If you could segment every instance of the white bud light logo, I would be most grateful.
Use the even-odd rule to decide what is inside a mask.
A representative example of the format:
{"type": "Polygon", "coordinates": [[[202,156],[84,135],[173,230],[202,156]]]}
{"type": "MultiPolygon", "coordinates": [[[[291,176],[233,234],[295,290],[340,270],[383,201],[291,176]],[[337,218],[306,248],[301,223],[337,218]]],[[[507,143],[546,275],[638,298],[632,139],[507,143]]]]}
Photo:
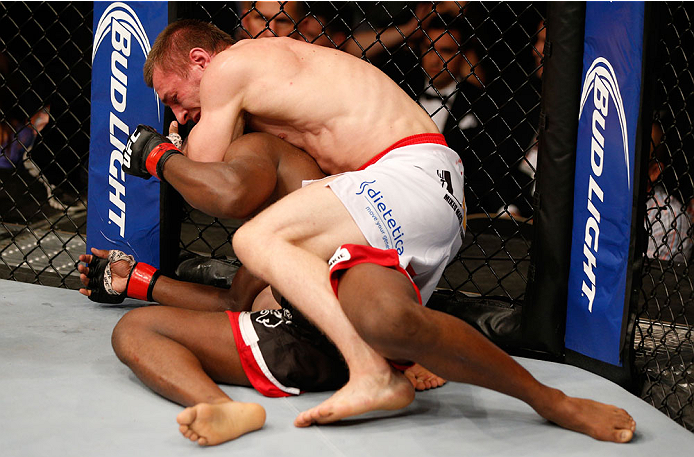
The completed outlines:
{"type": "MultiPolygon", "coordinates": [[[[596,270],[598,266],[598,255],[601,226],[601,213],[605,211],[604,203],[606,194],[602,187],[600,177],[604,174],[606,138],[615,138],[615,135],[606,131],[607,120],[613,105],[619,122],[619,133],[616,137],[621,139],[626,170],[627,188],[630,189],[630,168],[627,123],[624,106],[617,79],[613,68],[609,61],[603,57],[597,57],[586,73],[581,96],[579,120],[587,103],[591,98],[593,102],[593,110],[587,122],[590,127],[590,164],[588,176],[588,190],[584,207],[588,212],[583,233],[583,279],[580,292],[588,299],[588,311],[592,313],[596,290],[596,270]]],[[[616,143],[611,143],[614,148],[616,143]]]]}
{"type": "MultiPolygon", "coordinates": [[[[121,168],[124,160],[129,161],[130,157],[123,157],[124,144],[130,135],[126,114],[127,103],[129,60],[138,49],[145,59],[151,48],[150,42],[144,27],[131,7],[121,2],[116,2],[109,5],[101,16],[95,28],[92,59],[92,67],[101,48],[109,53],[100,58],[108,57],[110,78],[108,85],[110,104],[108,127],[109,142],[112,147],[108,163],[109,195],[108,222],[117,226],[121,237],[125,239],[126,215],[126,177],[121,168]]],[[[130,68],[130,77],[142,78],[140,68],[130,68]]],[[[154,93],[157,109],[157,117],[161,118],[159,101],[155,91],[154,93]]]]}
{"type": "MultiPolygon", "coordinates": [[[[628,186],[630,189],[629,147],[628,143],[627,124],[625,113],[624,105],[615,73],[613,68],[609,61],[602,57],[598,57],[593,62],[587,72],[583,85],[581,97],[579,117],[580,120],[585,104],[593,93],[596,110],[602,111],[602,124],[603,131],[605,126],[604,119],[608,114],[608,106],[609,100],[608,96],[612,98],[616,107],[618,117],[621,130],[628,186]]],[[[597,130],[594,122],[593,131],[597,130]]]]}
{"type": "MultiPolygon", "coordinates": [[[[127,59],[131,52],[131,44],[133,39],[137,42],[145,59],[151,49],[150,40],[137,14],[127,4],[120,2],[114,2],[106,9],[99,20],[94,35],[92,58],[92,65],[103,41],[110,35],[113,50],[121,52],[121,57],[116,56],[116,52],[112,53],[112,71],[120,83],[127,86],[127,76],[120,72],[115,65],[116,61],[121,64],[125,62],[124,66],[127,70],[127,59]]],[[[155,91],[154,96],[157,101],[158,114],[160,116],[158,98],[155,91]]]]}

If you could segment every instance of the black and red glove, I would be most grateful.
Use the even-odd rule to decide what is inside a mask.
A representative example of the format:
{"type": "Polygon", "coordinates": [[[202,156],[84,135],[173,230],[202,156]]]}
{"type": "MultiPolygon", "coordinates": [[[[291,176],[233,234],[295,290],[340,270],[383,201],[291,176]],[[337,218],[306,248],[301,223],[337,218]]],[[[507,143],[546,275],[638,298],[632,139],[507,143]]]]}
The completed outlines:
{"type": "Polygon", "coordinates": [[[117,250],[110,250],[108,258],[104,259],[93,255],[91,261],[88,265],[89,269],[87,276],[90,280],[86,289],[92,292],[88,295],[90,300],[101,303],[121,303],[126,297],[149,301],[153,301],[152,292],[155,284],[161,273],[158,269],[142,262],[136,262],[133,257],[117,250]],[[121,292],[114,290],[111,264],[122,260],[128,262],[131,268],[128,278],[125,291],[121,292]]]}
{"type": "Polygon", "coordinates": [[[128,174],[146,179],[150,179],[151,175],[163,180],[162,174],[164,163],[175,154],[182,154],[180,150],[166,137],[160,134],[154,128],[144,125],[139,125],[136,129],[130,136],[123,152],[123,159],[122,170],[128,174]]]}

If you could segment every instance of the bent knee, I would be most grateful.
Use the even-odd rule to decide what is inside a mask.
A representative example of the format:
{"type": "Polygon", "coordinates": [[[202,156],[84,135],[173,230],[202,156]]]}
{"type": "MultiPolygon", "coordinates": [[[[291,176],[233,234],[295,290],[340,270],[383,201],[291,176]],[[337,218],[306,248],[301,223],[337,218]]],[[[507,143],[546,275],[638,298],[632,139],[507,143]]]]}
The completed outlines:
{"type": "Polygon", "coordinates": [[[422,312],[423,308],[417,301],[406,295],[395,296],[386,294],[371,297],[360,304],[359,309],[353,309],[348,315],[355,328],[362,338],[385,358],[407,360],[415,348],[429,343],[427,333],[423,331],[426,327],[425,317],[422,312]]]}
{"type": "Polygon", "coordinates": [[[135,355],[145,336],[146,332],[154,331],[149,324],[150,320],[148,313],[149,308],[137,308],[126,313],[119,321],[112,332],[111,343],[115,353],[122,362],[127,364],[135,355]]]}
{"type": "Polygon", "coordinates": [[[232,246],[235,254],[240,261],[244,264],[253,261],[257,254],[264,252],[268,239],[273,233],[265,234],[262,224],[257,224],[253,219],[240,226],[234,234],[232,240],[232,246]]]}

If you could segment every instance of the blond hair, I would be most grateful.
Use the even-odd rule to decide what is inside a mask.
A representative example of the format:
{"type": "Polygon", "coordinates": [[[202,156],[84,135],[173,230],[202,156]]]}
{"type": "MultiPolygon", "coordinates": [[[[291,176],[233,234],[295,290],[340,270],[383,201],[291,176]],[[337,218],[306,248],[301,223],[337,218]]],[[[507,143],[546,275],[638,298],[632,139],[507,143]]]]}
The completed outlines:
{"type": "Polygon", "coordinates": [[[148,55],[143,69],[144,79],[148,87],[153,87],[153,69],[158,68],[166,72],[175,72],[183,77],[187,76],[189,50],[197,47],[205,50],[211,54],[220,52],[234,44],[235,40],[227,33],[221,30],[212,24],[194,19],[184,19],[169,24],[157,37],[148,55]]]}

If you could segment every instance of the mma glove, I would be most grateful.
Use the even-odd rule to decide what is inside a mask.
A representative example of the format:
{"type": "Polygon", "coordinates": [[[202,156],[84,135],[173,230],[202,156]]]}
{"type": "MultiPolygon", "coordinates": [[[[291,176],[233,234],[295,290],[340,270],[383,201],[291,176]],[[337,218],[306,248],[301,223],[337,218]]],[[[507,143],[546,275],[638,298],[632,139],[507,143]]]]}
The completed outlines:
{"type": "Polygon", "coordinates": [[[139,125],[136,129],[130,136],[123,152],[123,159],[122,170],[127,174],[147,179],[154,176],[163,181],[163,175],[162,173],[165,162],[175,154],[182,154],[180,150],[172,143],[170,139],[160,134],[154,128],[144,125],[139,125]]]}
{"type": "Polygon", "coordinates": [[[103,259],[93,255],[92,260],[88,265],[89,269],[87,276],[89,280],[87,288],[91,292],[88,298],[94,302],[114,304],[121,303],[126,297],[149,301],[153,301],[152,292],[155,284],[161,273],[158,269],[142,262],[136,262],[133,257],[117,250],[110,250],[107,258],[103,259]],[[112,285],[113,279],[111,269],[111,264],[122,260],[126,261],[131,267],[127,280],[125,291],[120,293],[114,290],[112,285]]]}

